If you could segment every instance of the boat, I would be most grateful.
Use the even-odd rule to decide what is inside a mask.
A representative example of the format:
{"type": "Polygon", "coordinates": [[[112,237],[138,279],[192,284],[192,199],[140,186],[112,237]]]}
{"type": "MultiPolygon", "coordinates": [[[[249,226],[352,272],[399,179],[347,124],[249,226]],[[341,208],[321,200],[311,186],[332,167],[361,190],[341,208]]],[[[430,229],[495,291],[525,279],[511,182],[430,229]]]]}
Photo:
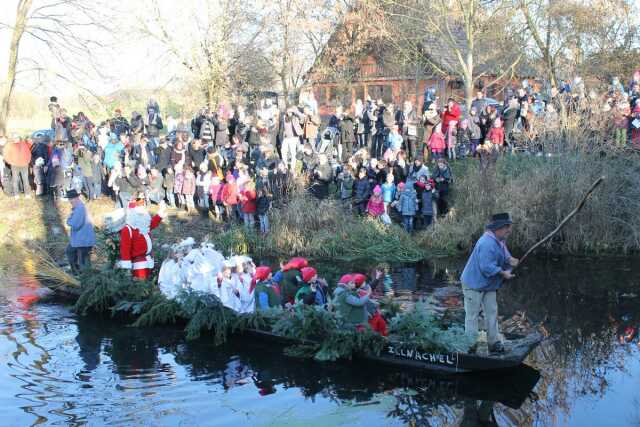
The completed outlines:
{"type": "MultiPolygon", "coordinates": [[[[527,335],[505,334],[504,353],[484,355],[456,352],[433,352],[408,343],[388,342],[379,354],[359,354],[357,358],[369,363],[419,371],[447,374],[461,374],[479,372],[502,371],[516,368],[521,366],[529,354],[543,341],[544,337],[539,332],[535,331],[527,335]]],[[[256,329],[246,329],[235,334],[236,339],[248,341],[256,340],[278,345],[282,347],[294,345],[317,344],[316,342],[299,340],[256,329]]],[[[80,290],[72,287],[56,287],[53,291],[57,297],[61,297],[70,302],[77,300],[80,290]]]]}

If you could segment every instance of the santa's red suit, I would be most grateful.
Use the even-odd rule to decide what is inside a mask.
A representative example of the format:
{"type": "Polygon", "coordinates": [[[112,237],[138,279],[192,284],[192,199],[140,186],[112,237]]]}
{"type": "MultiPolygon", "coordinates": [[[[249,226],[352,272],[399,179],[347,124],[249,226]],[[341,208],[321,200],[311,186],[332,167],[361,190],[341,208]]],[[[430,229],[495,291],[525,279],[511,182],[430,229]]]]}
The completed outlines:
{"type": "Polygon", "coordinates": [[[120,259],[117,266],[124,269],[131,269],[133,278],[144,279],[148,279],[154,266],[154,261],[152,257],[152,243],[149,232],[154,229],[161,223],[162,218],[159,214],[152,217],[147,213],[143,206],[138,206],[133,203],[131,203],[127,212],[127,219],[126,224],[120,231],[120,259]]]}

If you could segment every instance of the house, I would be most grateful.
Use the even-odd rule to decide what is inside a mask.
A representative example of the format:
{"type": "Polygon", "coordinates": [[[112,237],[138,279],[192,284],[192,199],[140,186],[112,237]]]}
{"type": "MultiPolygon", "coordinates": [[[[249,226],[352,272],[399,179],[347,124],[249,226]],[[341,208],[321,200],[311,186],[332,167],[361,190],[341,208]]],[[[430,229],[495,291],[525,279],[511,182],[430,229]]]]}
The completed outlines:
{"type": "MultiPolygon", "coordinates": [[[[434,88],[442,103],[450,97],[464,102],[464,85],[459,73],[458,59],[453,50],[448,47],[446,43],[436,37],[425,39],[420,47],[421,52],[420,61],[409,61],[399,56],[398,49],[388,43],[372,38],[356,47],[359,36],[346,20],[333,34],[314,65],[306,75],[307,90],[312,90],[322,113],[329,114],[337,105],[348,106],[354,104],[357,99],[381,99],[386,103],[392,102],[396,105],[401,105],[405,100],[409,100],[415,105],[422,106],[426,88],[434,88]]],[[[480,63],[476,68],[476,72],[484,74],[476,83],[476,90],[482,89],[486,97],[502,100],[505,87],[520,83],[522,78],[531,78],[535,73],[520,63],[505,71],[496,71],[498,62],[494,59],[488,63],[480,63]]],[[[459,33],[457,43],[465,44],[463,34],[459,33]]]]}

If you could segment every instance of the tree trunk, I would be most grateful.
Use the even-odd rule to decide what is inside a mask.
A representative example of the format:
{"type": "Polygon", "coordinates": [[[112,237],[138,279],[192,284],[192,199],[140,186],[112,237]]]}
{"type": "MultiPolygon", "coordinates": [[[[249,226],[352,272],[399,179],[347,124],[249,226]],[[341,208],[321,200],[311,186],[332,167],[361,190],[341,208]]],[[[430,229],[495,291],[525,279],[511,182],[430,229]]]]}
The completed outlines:
{"type": "Polygon", "coordinates": [[[27,16],[32,4],[32,0],[20,0],[17,7],[15,27],[14,27],[9,50],[9,60],[5,84],[6,86],[0,102],[0,134],[6,134],[8,125],[8,117],[10,109],[12,93],[15,85],[15,80],[18,58],[20,40],[24,33],[27,20],[27,16]]]}

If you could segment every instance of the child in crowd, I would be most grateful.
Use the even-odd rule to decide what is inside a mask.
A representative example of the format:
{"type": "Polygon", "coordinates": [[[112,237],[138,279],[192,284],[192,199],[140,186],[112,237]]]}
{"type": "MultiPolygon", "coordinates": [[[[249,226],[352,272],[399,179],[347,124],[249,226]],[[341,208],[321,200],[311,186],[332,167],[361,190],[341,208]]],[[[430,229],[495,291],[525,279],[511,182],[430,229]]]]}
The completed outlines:
{"type": "Polygon", "coordinates": [[[160,204],[164,200],[164,196],[163,179],[158,170],[153,167],[150,172],[149,181],[149,187],[148,198],[151,203],[160,204]]]}
{"type": "Polygon", "coordinates": [[[399,192],[398,209],[401,214],[404,228],[407,233],[413,232],[414,220],[417,210],[417,204],[418,202],[416,192],[413,185],[406,185],[402,182],[399,186],[399,192]]]}
{"type": "Polygon", "coordinates": [[[203,163],[200,167],[196,177],[196,196],[198,200],[198,206],[206,213],[209,209],[209,192],[211,181],[211,173],[208,169],[206,164],[203,163]]]}
{"type": "Polygon", "coordinates": [[[236,212],[236,207],[238,203],[238,192],[236,182],[234,177],[232,174],[228,173],[226,177],[226,183],[223,187],[221,196],[222,202],[226,212],[227,221],[230,221],[234,219],[236,212]]]}
{"type": "Polygon", "coordinates": [[[456,147],[457,129],[458,121],[450,121],[447,130],[446,140],[448,157],[451,161],[456,159],[456,147]]]}
{"type": "Polygon", "coordinates": [[[175,208],[176,204],[174,191],[175,181],[175,177],[174,172],[172,167],[167,167],[164,177],[163,182],[163,186],[165,190],[166,198],[171,208],[175,208]]]}
{"type": "Polygon", "coordinates": [[[367,204],[370,194],[370,185],[369,180],[367,176],[367,171],[365,168],[361,168],[358,173],[358,179],[355,180],[353,186],[353,200],[354,206],[358,214],[362,215],[366,212],[366,208],[367,204]]]}
{"type": "Polygon", "coordinates": [[[432,179],[428,179],[422,175],[416,185],[421,191],[419,192],[420,206],[420,210],[422,222],[422,227],[426,228],[432,224],[435,200],[435,183],[432,179]]]}
{"type": "Polygon", "coordinates": [[[396,186],[394,182],[395,178],[393,173],[388,173],[386,177],[386,181],[381,186],[383,202],[384,202],[384,209],[386,214],[389,215],[389,211],[388,208],[391,203],[395,200],[396,192],[396,186]]]}
{"type": "Polygon", "coordinates": [[[245,183],[243,191],[239,193],[239,198],[241,202],[241,209],[243,217],[243,221],[246,228],[250,230],[254,228],[255,223],[256,205],[256,195],[255,186],[252,180],[245,183]]]}
{"type": "Polygon", "coordinates": [[[457,130],[456,143],[457,153],[459,158],[465,158],[469,153],[470,149],[471,139],[472,133],[469,127],[469,119],[465,119],[460,122],[459,130],[457,130]]]}
{"type": "Polygon", "coordinates": [[[495,118],[493,126],[490,130],[487,135],[486,140],[491,143],[491,147],[496,150],[502,150],[504,144],[504,140],[505,136],[504,133],[504,129],[502,126],[502,122],[500,118],[495,118]]]}
{"type": "Polygon", "coordinates": [[[446,147],[445,137],[442,131],[442,125],[440,122],[434,129],[429,139],[427,144],[431,152],[434,159],[442,158],[446,147]]]}
{"type": "Polygon", "coordinates": [[[266,188],[262,187],[258,192],[256,202],[256,210],[259,218],[260,230],[261,234],[269,234],[269,221],[268,214],[270,209],[271,203],[271,198],[266,188]]]}
{"type": "MultiPolygon", "coordinates": [[[[385,211],[384,202],[382,196],[382,190],[380,186],[376,185],[373,191],[373,194],[370,198],[367,204],[367,211],[369,215],[374,218],[381,218],[385,211]]],[[[383,222],[387,222],[383,220],[383,222]]]]}
{"type": "Polygon", "coordinates": [[[338,173],[338,180],[340,184],[340,197],[342,205],[349,211],[351,211],[351,203],[353,195],[353,190],[354,182],[351,165],[347,165],[342,172],[338,173]]]}
{"type": "Polygon", "coordinates": [[[59,157],[54,157],[49,168],[47,172],[47,184],[50,190],[51,199],[56,200],[61,197],[64,184],[64,172],[61,167],[59,157]]]}
{"type": "Polygon", "coordinates": [[[209,194],[214,213],[216,220],[220,221],[222,217],[222,192],[224,185],[221,181],[220,177],[216,174],[217,175],[212,175],[210,184],[209,189],[209,194]]]}
{"type": "Polygon", "coordinates": [[[182,186],[181,193],[185,202],[186,208],[188,213],[193,213],[195,210],[195,205],[194,198],[196,187],[196,179],[194,174],[191,168],[187,168],[184,172],[184,176],[182,186]]]}

